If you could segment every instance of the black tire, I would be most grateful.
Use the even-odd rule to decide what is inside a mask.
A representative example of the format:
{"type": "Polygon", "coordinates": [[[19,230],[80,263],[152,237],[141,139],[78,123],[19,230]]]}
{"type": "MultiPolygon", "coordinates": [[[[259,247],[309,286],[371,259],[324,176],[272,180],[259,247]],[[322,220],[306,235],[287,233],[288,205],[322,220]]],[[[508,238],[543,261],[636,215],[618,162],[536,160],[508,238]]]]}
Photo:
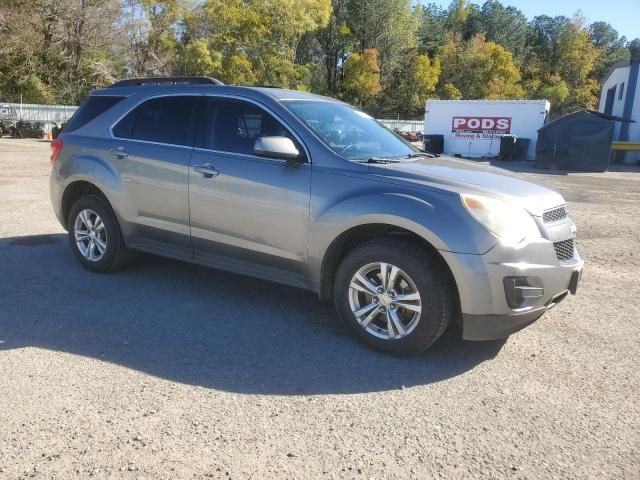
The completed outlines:
{"type": "Polygon", "coordinates": [[[371,347],[397,355],[412,355],[426,350],[443,334],[453,315],[454,296],[448,273],[438,259],[430,252],[418,244],[407,240],[386,237],[370,241],[357,247],[347,254],[338,268],[335,279],[333,296],[335,307],[339,316],[362,341],[371,347]],[[364,266],[375,262],[385,262],[396,266],[406,273],[414,283],[421,298],[422,308],[418,322],[413,330],[406,336],[396,339],[378,338],[364,328],[356,319],[351,309],[349,298],[349,286],[354,275],[364,266]]]}
{"type": "Polygon", "coordinates": [[[68,239],[71,248],[79,262],[88,270],[99,273],[113,272],[126,266],[132,258],[132,251],[126,247],[121,232],[117,219],[111,207],[104,197],[97,195],[86,195],[78,199],[72,207],[67,220],[68,239]],[[76,242],[74,228],[76,217],[86,208],[98,214],[104,225],[106,234],[106,250],[99,260],[92,261],[86,258],[82,253],[76,242]]]}

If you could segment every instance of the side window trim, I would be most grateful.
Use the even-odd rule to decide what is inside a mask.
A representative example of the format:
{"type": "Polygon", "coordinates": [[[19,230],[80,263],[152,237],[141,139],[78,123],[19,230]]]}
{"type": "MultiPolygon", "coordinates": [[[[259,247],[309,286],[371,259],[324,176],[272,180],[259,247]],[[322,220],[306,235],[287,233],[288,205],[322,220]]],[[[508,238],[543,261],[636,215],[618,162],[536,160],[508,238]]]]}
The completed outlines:
{"type": "Polygon", "coordinates": [[[197,119],[198,105],[202,102],[196,101],[191,113],[189,133],[189,145],[183,145],[170,143],[119,137],[114,134],[114,128],[127,116],[137,108],[148,101],[159,98],[185,96],[198,98],[200,99],[204,97],[203,94],[193,93],[166,93],[145,97],[135,104],[121,115],[109,128],[108,131],[111,139],[156,145],[169,146],[180,148],[191,149],[195,147],[195,137],[193,129],[193,122],[197,119]]]}
{"type": "MultiPolygon", "coordinates": [[[[306,145],[294,129],[283,120],[281,116],[276,113],[272,109],[260,102],[251,98],[238,95],[211,93],[205,93],[203,98],[210,98],[210,97],[243,101],[254,105],[271,115],[294,137],[303,148],[305,157],[305,163],[312,163],[309,151],[306,145]]],[[[195,150],[233,155],[237,155],[253,159],[257,159],[262,161],[267,160],[283,163],[283,160],[279,160],[269,159],[251,154],[247,154],[209,148],[206,146],[194,146],[195,150]]]]}

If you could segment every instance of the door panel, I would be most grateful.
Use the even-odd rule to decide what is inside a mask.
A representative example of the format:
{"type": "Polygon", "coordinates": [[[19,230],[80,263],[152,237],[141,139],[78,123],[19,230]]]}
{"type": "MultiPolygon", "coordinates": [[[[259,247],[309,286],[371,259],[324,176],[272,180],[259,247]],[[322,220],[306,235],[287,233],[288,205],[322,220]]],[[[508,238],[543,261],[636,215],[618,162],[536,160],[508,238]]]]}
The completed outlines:
{"type": "Polygon", "coordinates": [[[145,100],[120,120],[112,129],[114,139],[108,153],[111,157],[110,163],[118,169],[124,185],[126,202],[126,219],[129,223],[128,241],[131,247],[158,250],[175,250],[184,255],[192,255],[189,224],[188,195],[189,164],[194,136],[192,127],[196,106],[202,97],[191,95],[165,95],[145,100]]]}
{"type": "Polygon", "coordinates": [[[126,140],[113,140],[116,149],[121,149],[128,155],[124,158],[113,156],[111,164],[117,167],[123,182],[127,204],[127,220],[133,224],[132,246],[149,241],[173,244],[182,248],[191,249],[190,240],[188,202],[188,167],[192,149],[188,147],[149,144],[126,140]]]}
{"type": "MultiPolygon", "coordinates": [[[[202,261],[238,271],[301,286],[307,282],[304,273],[309,207],[311,169],[308,163],[295,163],[258,157],[249,153],[255,137],[266,132],[267,124],[256,117],[265,112],[256,112],[256,106],[249,103],[250,122],[234,119],[231,125],[228,117],[218,119],[225,124],[217,133],[223,137],[217,146],[231,150],[239,150],[234,152],[195,148],[191,159],[189,200],[190,204],[191,233],[195,256],[202,261]],[[204,165],[214,169],[218,174],[212,176],[197,172],[196,168],[204,165]],[[237,124],[251,123],[248,128],[238,133],[237,124]]],[[[214,134],[209,134],[205,143],[215,148],[214,134]]],[[[208,122],[214,123],[215,116],[207,115],[208,122]]],[[[209,109],[215,110],[218,104],[209,109]]]]}

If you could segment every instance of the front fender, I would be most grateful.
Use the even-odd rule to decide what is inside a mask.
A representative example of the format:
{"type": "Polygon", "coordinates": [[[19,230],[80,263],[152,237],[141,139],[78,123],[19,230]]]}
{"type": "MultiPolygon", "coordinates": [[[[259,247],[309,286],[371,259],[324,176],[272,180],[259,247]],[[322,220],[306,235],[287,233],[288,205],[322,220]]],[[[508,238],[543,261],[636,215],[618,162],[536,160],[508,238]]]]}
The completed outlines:
{"type": "Polygon", "coordinates": [[[394,186],[386,185],[387,190],[344,198],[313,216],[309,231],[308,262],[311,284],[319,284],[323,260],[332,243],[344,233],[358,226],[377,224],[385,224],[405,229],[421,237],[438,250],[464,253],[483,254],[496,244],[491,235],[469,216],[456,195],[430,191],[389,191],[394,186]]]}

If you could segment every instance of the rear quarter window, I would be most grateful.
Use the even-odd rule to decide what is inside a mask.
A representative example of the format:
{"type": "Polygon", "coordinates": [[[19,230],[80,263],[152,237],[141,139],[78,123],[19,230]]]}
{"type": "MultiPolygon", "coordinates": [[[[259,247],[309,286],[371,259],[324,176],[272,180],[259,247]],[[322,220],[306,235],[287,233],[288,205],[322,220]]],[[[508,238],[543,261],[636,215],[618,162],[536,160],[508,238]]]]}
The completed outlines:
{"type": "Polygon", "coordinates": [[[99,96],[97,95],[88,97],[71,118],[65,128],[65,132],[69,132],[77,129],[85,125],[123,100],[126,97],[120,96],[99,96]]]}
{"type": "Polygon", "coordinates": [[[192,142],[190,126],[196,103],[201,97],[197,96],[182,96],[164,96],[147,100],[132,110],[113,127],[113,135],[118,138],[169,144],[190,146],[192,142]]]}

